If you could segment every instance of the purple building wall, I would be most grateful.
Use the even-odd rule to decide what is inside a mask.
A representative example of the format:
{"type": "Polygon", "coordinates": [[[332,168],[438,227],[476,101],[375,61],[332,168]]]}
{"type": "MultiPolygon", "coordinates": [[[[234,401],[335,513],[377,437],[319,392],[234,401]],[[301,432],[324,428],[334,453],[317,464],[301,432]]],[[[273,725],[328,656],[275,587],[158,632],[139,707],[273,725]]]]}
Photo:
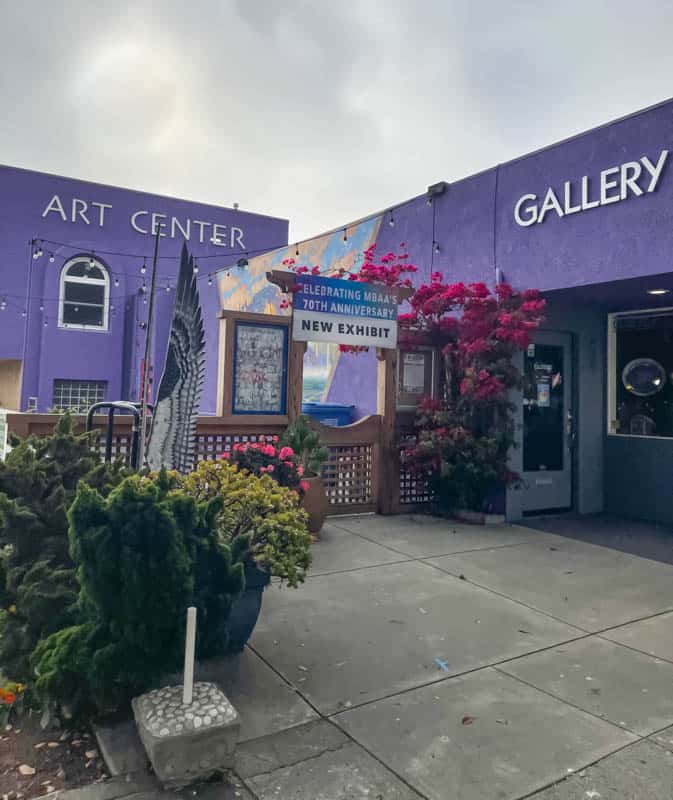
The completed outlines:
{"type": "Polygon", "coordinates": [[[201,413],[215,413],[220,306],[215,279],[209,287],[207,275],[237,260],[243,252],[252,254],[287,244],[288,224],[286,220],[7,167],[0,167],[0,251],[4,255],[0,270],[0,295],[7,303],[0,317],[0,359],[17,359],[23,361],[22,410],[26,408],[27,397],[38,396],[40,411],[52,405],[53,381],[58,378],[108,381],[107,399],[138,399],[140,361],[144,351],[144,332],[139,325],[146,319],[147,309],[138,294],[143,278],[139,270],[145,256],[148,266],[145,276],[148,286],[153,245],[152,225],[161,226],[166,235],[160,238],[156,316],[153,355],[155,389],[161,375],[172,309],[172,293],[164,291],[169,283],[174,289],[183,234],[189,223],[189,247],[200,265],[199,289],[206,331],[206,375],[201,413]],[[111,311],[107,332],[58,327],[59,284],[62,267],[73,256],[92,253],[111,271],[111,311]],[[213,232],[224,240],[224,247],[210,243],[213,232]],[[32,251],[41,246],[45,255],[33,260],[32,251]]]}
{"type": "MultiPolygon", "coordinates": [[[[388,224],[391,214],[384,212],[377,239],[378,252],[384,253],[405,242],[412,262],[419,268],[413,283],[428,282],[431,271],[440,270],[449,281],[494,283],[496,275],[518,288],[538,288],[546,292],[670,273],[673,256],[673,101],[669,101],[452,184],[429,205],[425,193],[393,209],[394,227],[388,224]],[[643,164],[638,182],[642,195],[629,190],[621,200],[621,185],[607,189],[605,198],[618,200],[560,216],[552,207],[541,222],[522,227],[514,220],[517,201],[525,194],[536,194],[539,207],[552,186],[563,210],[566,182],[570,182],[569,197],[571,210],[581,204],[582,178],[587,176],[587,203],[600,199],[600,172],[648,157],[654,167],[664,150],[669,150],[654,191],[646,192],[651,176],[643,164]],[[433,239],[440,248],[436,254],[433,239]]],[[[376,411],[376,372],[373,354],[340,357],[328,395],[329,402],[356,403],[358,417],[376,411]]],[[[619,171],[606,177],[607,182],[622,179],[619,171]]],[[[642,294],[643,306],[654,304],[642,294]]]]}

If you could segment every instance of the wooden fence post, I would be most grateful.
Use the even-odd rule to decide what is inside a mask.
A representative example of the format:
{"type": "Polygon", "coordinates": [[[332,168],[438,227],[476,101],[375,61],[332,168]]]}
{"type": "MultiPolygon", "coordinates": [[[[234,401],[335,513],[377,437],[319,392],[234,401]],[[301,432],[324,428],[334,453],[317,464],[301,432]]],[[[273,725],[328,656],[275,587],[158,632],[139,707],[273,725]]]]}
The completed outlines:
{"type": "Polygon", "coordinates": [[[377,395],[377,412],[381,417],[381,432],[379,454],[379,490],[377,504],[378,514],[395,514],[399,505],[399,454],[396,441],[397,359],[397,350],[377,348],[378,368],[377,395]]]}

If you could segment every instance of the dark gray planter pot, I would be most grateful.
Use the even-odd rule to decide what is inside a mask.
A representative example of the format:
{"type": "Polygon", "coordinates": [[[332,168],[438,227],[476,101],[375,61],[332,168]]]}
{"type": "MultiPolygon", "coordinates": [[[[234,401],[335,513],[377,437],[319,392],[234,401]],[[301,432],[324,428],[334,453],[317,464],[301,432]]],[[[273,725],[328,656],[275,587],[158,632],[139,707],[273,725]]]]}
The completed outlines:
{"type": "Polygon", "coordinates": [[[228,654],[242,651],[253,632],[261,610],[262,600],[264,590],[270,581],[270,574],[260,569],[253,563],[247,563],[245,567],[245,590],[233,606],[227,624],[228,637],[227,650],[228,654]]]}

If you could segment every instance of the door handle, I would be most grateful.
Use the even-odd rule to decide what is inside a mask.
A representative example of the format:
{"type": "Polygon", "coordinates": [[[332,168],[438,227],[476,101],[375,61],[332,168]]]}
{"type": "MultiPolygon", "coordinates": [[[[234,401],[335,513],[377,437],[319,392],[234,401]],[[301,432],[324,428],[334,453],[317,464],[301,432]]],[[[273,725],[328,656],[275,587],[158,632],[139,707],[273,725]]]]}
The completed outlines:
{"type": "Polygon", "coordinates": [[[572,411],[568,410],[566,416],[566,433],[567,437],[568,447],[572,448],[574,446],[575,438],[575,432],[574,419],[572,411]]]}

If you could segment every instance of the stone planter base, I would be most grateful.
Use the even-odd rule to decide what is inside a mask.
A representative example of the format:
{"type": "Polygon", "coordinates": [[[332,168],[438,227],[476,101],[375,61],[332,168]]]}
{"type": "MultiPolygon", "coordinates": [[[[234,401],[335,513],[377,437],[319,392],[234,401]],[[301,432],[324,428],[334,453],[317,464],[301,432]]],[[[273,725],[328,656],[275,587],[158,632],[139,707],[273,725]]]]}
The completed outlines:
{"type": "Polygon", "coordinates": [[[452,516],[462,521],[473,524],[484,525],[488,525],[503,524],[505,521],[505,516],[500,514],[492,514],[460,509],[452,510],[452,516]]]}
{"type": "Polygon", "coordinates": [[[175,686],[151,691],[132,700],[132,705],[139,735],[159,781],[167,788],[181,788],[197,781],[206,780],[216,773],[233,767],[235,749],[239,736],[240,722],[238,714],[221,690],[214,683],[194,683],[193,702],[189,705],[182,705],[183,686],[175,686]]]}

